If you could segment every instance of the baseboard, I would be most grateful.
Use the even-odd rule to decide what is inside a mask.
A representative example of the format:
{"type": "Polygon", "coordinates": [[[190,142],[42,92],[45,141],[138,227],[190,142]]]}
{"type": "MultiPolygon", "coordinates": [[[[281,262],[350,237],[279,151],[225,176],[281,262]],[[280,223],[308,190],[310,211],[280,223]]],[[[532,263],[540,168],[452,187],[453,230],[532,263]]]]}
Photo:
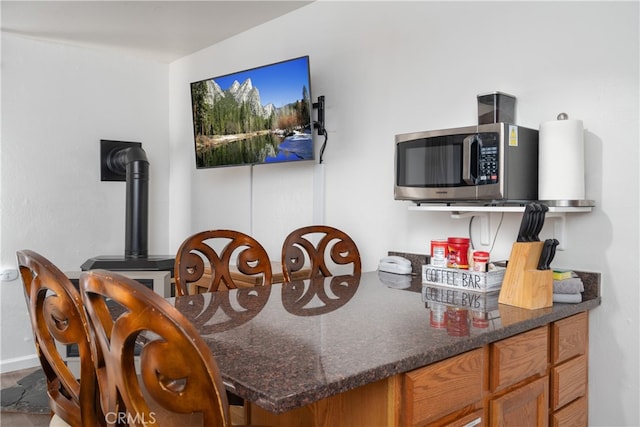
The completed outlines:
{"type": "Polygon", "coordinates": [[[40,362],[36,354],[32,354],[32,355],[15,358],[0,360],[0,372],[4,373],[9,372],[36,367],[40,366],[40,362]]]}

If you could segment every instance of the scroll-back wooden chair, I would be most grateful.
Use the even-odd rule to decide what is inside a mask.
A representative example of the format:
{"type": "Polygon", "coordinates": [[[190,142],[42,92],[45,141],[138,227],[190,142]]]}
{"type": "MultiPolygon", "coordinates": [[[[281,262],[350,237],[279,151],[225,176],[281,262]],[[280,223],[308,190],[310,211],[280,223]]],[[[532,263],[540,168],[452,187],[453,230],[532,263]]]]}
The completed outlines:
{"type": "Polygon", "coordinates": [[[355,243],[349,235],[334,227],[323,225],[315,225],[300,228],[291,232],[286,238],[282,247],[282,263],[284,282],[291,282],[291,277],[293,273],[300,270],[308,263],[311,269],[310,277],[322,276],[327,277],[334,275],[337,266],[352,264],[351,274],[357,275],[361,273],[361,261],[359,251],[355,243]],[[334,272],[331,272],[329,258],[333,263],[334,272]]]}
{"type": "Polygon", "coordinates": [[[118,420],[125,425],[192,426],[231,426],[230,414],[224,386],[213,355],[192,324],[173,306],[151,290],[138,282],[116,273],[103,270],[93,270],[82,274],[80,278],[81,294],[95,335],[93,347],[97,376],[100,387],[102,408],[105,414],[118,414],[118,420]],[[140,347],[139,373],[134,362],[135,346],[140,347]],[[121,306],[120,315],[113,317],[113,305],[121,306]]]}
{"type": "Polygon", "coordinates": [[[271,264],[267,252],[259,242],[250,236],[238,231],[218,229],[199,232],[187,238],[182,244],[177,252],[174,271],[177,296],[193,293],[193,283],[197,282],[201,283],[205,282],[207,291],[216,291],[220,289],[232,289],[237,287],[231,276],[230,268],[233,262],[240,273],[249,276],[262,275],[262,285],[272,285],[272,275],[271,264]]]}
{"type": "Polygon", "coordinates": [[[80,294],[70,281],[58,268],[42,255],[30,250],[17,251],[17,260],[23,283],[25,296],[33,331],[36,351],[45,374],[50,408],[53,413],[50,425],[93,426],[104,425],[105,421],[98,406],[95,370],[91,355],[89,324],[85,313],[80,294]],[[80,379],[78,379],[67,365],[60,351],[67,345],[74,345],[78,347],[80,366],[80,379]]]}

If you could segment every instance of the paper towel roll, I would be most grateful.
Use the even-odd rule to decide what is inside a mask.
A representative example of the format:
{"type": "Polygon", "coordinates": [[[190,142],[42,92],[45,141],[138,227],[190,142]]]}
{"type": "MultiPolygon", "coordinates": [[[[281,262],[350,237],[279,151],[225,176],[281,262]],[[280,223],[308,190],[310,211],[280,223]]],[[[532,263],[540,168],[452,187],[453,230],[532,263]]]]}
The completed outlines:
{"type": "Polygon", "coordinates": [[[584,130],[582,120],[568,119],[540,123],[539,134],[539,200],[585,200],[584,152],[584,130]]]}

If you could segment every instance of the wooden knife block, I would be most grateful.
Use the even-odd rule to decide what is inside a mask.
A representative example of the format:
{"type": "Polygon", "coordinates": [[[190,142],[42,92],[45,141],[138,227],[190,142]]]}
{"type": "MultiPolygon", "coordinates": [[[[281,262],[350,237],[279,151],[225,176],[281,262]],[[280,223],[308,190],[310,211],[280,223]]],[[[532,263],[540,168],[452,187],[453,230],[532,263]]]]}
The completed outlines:
{"type": "Polygon", "coordinates": [[[553,306],[553,281],[552,270],[541,270],[537,269],[544,242],[515,242],[512,248],[499,295],[499,303],[527,309],[536,309],[549,307],[553,306]]]}

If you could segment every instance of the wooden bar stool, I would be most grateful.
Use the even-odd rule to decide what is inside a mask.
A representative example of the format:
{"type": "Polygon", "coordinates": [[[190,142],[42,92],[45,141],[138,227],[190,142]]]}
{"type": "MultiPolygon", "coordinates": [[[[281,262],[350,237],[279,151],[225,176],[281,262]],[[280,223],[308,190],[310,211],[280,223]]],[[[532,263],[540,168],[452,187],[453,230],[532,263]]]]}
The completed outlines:
{"type": "Polygon", "coordinates": [[[246,277],[256,278],[255,284],[270,285],[272,281],[272,274],[271,265],[267,252],[259,242],[250,236],[234,230],[209,230],[197,233],[187,238],[182,244],[177,252],[174,271],[177,295],[183,295],[195,293],[193,284],[198,283],[198,287],[204,288],[209,291],[237,288],[233,275],[240,273],[246,277]]]}
{"type": "Polygon", "coordinates": [[[40,254],[30,250],[17,251],[17,260],[24,287],[24,292],[33,330],[37,354],[46,377],[50,408],[53,413],[50,425],[55,426],[69,425],[74,426],[105,426],[105,420],[97,402],[97,385],[95,371],[91,355],[89,326],[79,292],[64,274],[52,263],[40,254]],[[76,345],[79,353],[80,367],[80,379],[76,378],[65,362],[64,357],[59,351],[69,345],[76,345]]]}
{"type": "Polygon", "coordinates": [[[361,261],[358,249],[351,237],[344,232],[331,226],[315,225],[300,228],[291,232],[286,238],[282,247],[282,261],[283,273],[285,282],[291,282],[294,273],[310,265],[310,277],[322,276],[327,277],[336,274],[335,267],[330,265],[329,258],[337,266],[352,264],[351,274],[356,275],[361,274],[361,261]]]}
{"type": "Polygon", "coordinates": [[[195,328],[174,306],[139,282],[113,272],[102,270],[95,270],[82,273],[80,280],[81,293],[94,334],[93,349],[104,414],[117,414],[125,425],[193,426],[231,426],[230,410],[221,376],[213,355],[195,328]],[[136,346],[140,353],[139,369],[135,362],[136,346]]]}

